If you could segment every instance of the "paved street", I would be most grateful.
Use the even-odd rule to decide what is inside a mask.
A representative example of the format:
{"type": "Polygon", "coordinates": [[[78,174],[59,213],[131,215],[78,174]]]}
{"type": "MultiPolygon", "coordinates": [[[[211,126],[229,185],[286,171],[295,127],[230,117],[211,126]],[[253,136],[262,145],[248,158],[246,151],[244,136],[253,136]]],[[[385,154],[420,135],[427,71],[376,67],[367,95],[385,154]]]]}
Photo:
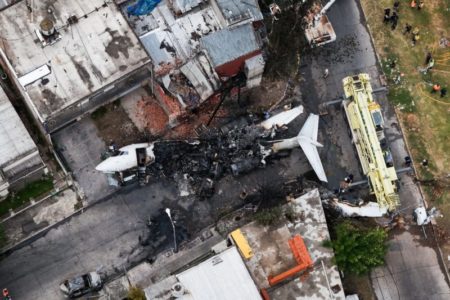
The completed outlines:
{"type": "Polygon", "coordinates": [[[50,231],[43,237],[23,248],[14,252],[0,262],[0,283],[9,289],[14,299],[65,299],[58,289],[59,283],[65,278],[101,268],[109,274],[122,270],[135,260],[140,261],[148,256],[148,251],[139,244],[139,236],[146,236],[146,223],[148,216],[157,213],[163,203],[167,203],[174,199],[175,192],[168,186],[159,183],[128,191],[124,190],[110,199],[98,203],[80,215],[72,218],[64,224],[50,231]]]}
{"type": "MultiPolygon", "coordinates": [[[[374,49],[366,27],[360,22],[365,19],[357,2],[353,0],[342,0],[336,2],[328,13],[338,37],[337,41],[322,48],[314,49],[311,54],[304,57],[303,66],[300,70],[305,77],[305,81],[301,88],[306,100],[306,104],[312,111],[317,110],[318,103],[333,100],[343,95],[341,80],[347,76],[363,72],[371,74],[373,88],[380,87],[379,76],[374,49]],[[321,78],[325,68],[329,68],[330,74],[326,79],[321,78]]],[[[428,241],[417,225],[406,226],[407,231],[396,232],[389,244],[389,249],[386,259],[386,266],[378,268],[372,274],[372,282],[377,298],[381,300],[400,299],[448,299],[450,295],[450,290],[439,262],[432,238],[430,227],[427,227],[428,241]]],[[[347,171],[355,169],[354,153],[348,155],[350,142],[347,136],[341,129],[343,119],[339,108],[331,107],[329,115],[323,118],[325,126],[324,130],[331,134],[330,139],[331,144],[330,148],[342,153],[342,159],[349,157],[344,163],[336,162],[346,166],[347,171]]],[[[401,132],[392,107],[388,103],[385,95],[378,93],[377,98],[382,105],[387,129],[387,136],[393,152],[396,168],[401,168],[404,158],[407,154],[401,132]]],[[[410,217],[413,209],[422,203],[422,198],[417,187],[408,174],[401,174],[400,179],[400,196],[402,213],[410,217]]],[[[332,172],[334,161],[326,164],[327,173],[332,172]]]]}
{"type": "MultiPolygon", "coordinates": [[[[243,190],[251,191],[259,182],[299,176],[309,169],[300,149],[295,149],[291,156],[276,163],[268,168],[237,179],[226,178],[220,183],[212,200],[198,201],[190,197],[178,198],[176,185],[160,181],[141,188],[130,186],[95,204],[87,210],[48,232],[45,236],[14,252],[0,262],[0,282],[10,290],[15,299],[63,299],[57,288],[60,281],[67,277],[100,268],[109,275],[123,272],[123,268],[153,255],[150,246],[143,246],[138,242],[146,239],[148,232],[146,221],[149,216],[159,215],[160,208],[170,207],[181,214],[188,234],[197,231],[213,221],[224,209],[240,205],[239,192],[243,190]]],[[[341,81],[343,77],[361,72],[367,72],[372,75],[374,88],[379,86],[375,54],[366,28],[361,22],[363,18],[355,0],[340,0],[335,3],[329,14],[339,39],[336,43],[315,50],[302,58],[301,72],[305,80],[301,88],[306,111],[289,129],[290,134],[298,131],[309,112],[318,112],[317,104],[340,97],[342,93],[341,81]],[[323,80],[322,75],[325,67],[331,71],[329,77],[323,80]]],[[[435,249],[428,242],[424,242],[422,233],[412,226],[410,231],[398,232],[392,240],[387,258],[387,266],[373,273],[373,285],[379,299],[448,299],[449,290],[439,266],[435,249]]],[[[93,168],[100,158],[104,144],[96,138],[95,128],[87,120],[68,127],[64,134],[59,134],[57,140],[88,198],[88,202],[92,203],[110,192],[104,176],[94,173],[93,168]]],[[[358,174],[358,163],[347,132],[347,127],[339,106],[330,108],[330,115],[321,118],[319,139],[325,146],[321,152],[331,188],[335,188],[339,181],[348,173],[358,174]]],[[[398,166],[406,154],[401,135],[396,126],[392,110],[382,98],[389,138],[398,166]]],[[[400,195],[403,207],[411,209],[419,203],[421,199],[416,187],[407,175],[402,175],[400,195]]],[[[162,248],[170,248],[173,241],[166,239],[160,244],[162,248]]],[[[160,233],[159,238],[171,237],[171,231],[160,233]]]]}
{"type": "MultiPolygon", "coordinates": [[[[15,299],[64,299],[57,286],[63,279],[99,268],[109,276],[123,274],[123,270],[156,254],[173,246],[171,227],[166,216],[160,210],[166,207],[171,208],[177,223],[177,238],[178,242],[192,237],[208,225],[213,223],[224,211],[234,207],[240,207],[245,203],[239,197],[239,193],[244,189],[251,195],[263,182],[270,182],[279,187],[285,180],[295,178],[310,169],[300,149],[295,149],[290,156],[264,169],[259,169],[244,177],[234,178],[230,176],[226,177],[217,184],[214,197],[206,201],[199,201],[191,197],[180,197],[176,183],[159,180],[142,188],[133,185],[126,187],[89,207],[85,212],[72,218],[63,224],[49,231],[45,236],[14,252],[0,261],[0,282],[9,289],[15,299]],[[149,236],[149,231],[146,224],[149,216],[155,217],[160,225],[153,236],[149,236]]],[[[292,129],[295,133],[307,117],[303,117],[296,121],[297,127],[292,129]]]]}

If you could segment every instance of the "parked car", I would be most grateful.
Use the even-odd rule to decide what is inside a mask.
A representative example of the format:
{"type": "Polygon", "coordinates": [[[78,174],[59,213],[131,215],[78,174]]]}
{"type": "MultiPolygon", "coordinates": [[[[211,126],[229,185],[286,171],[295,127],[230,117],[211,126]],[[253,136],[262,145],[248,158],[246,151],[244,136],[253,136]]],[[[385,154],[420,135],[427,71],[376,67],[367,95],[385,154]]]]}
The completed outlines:
{"type": "Polygon", "coordinates": [[[102,281],[100,275],[96,272],[91,272],[86,274],[69,279],[61,283],[60,288],[64,294],[70,298],[75,298],[91,292],[99,291],[102,287],[102,281]]]}

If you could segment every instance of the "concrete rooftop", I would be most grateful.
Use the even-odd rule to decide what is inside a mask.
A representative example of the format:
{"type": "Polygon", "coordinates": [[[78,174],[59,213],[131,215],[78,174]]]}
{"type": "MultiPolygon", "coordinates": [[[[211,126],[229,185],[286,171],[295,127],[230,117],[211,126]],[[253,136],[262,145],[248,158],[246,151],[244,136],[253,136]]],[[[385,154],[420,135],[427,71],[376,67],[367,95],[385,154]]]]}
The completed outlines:
{"type": "Polygon", "coordinates": [[[102,0],[33,0],[31,4],[31,13],[26,6],[26,1],[22,1],[11,6],[0,12],[0,24],[3,40],[1,46],[16,73],[19,78],[32,72],[47,64],[51,72],[47,75],[37,71],[30,74],[37,79],[33,82],[29,83],[24,86],[41,118],[45,119],[50,116],[101,89],[141,66],[149,60],[147,55],[115,4],[106,2],[102,0]],[[40,28],[40,23],[45,18],[50,19],[62,38],[53,44],[43,47],[35,31],[40,28]],[[68,20],[72,16],[76,16],[75,21],[71,26],[68,20]]]}
{"type": "Polygon", "coordinates": [[[318,190],[314,189],[290,203],[296,215],[296,222],[276,228],[263,227],[253,222],[240,229],[246,238],[255,255],[245,262],[259,288],[270,288],[266,277],[279,274],[297,265],[287,241],[297,234],[301,235],[315,266],[304,278],[300,279],[298,275],[286,280],[272,288],[268,289],[271,299],[285,300],[290,299],[346,299],[337,267],[332,261],[334,254],[332,249],[323,247],[323,242],[330,239],[327,225],[318,190]]]}
{"type": "Polygon", "coordinates": [[[1,143],[0,152],[0,167],[8,165],[16,160],[38,150],[35,144],[18,115],[2,88],[0,86],[0,145],[1,143]]]}

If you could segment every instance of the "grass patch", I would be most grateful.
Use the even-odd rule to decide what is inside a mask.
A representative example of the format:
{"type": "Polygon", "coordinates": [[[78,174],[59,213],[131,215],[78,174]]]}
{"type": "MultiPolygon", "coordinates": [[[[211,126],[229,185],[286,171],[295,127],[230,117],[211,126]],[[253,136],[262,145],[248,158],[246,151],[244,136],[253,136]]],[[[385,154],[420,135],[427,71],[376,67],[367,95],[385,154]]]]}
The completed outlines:
{"type": "Polygon", "coordinates": [[[97,120],[101,118],[106,114],[108,110],[107,110],[106,106],[101,106],[103,107],[100,107],[91,114],[92,119],[97,120]]]}
{"type": "MultiPolygon", "coordinates": [[[[440,179],[445,176],[450,168],[449,150],[450,144],[448,137],[450,130],[450,125],[448,121],[450,110],[450,95],[440,99],[439,93],[430,93],[432,84],[439,83],[443,87],[450,88],[450,58],[448,54],[448,48],[444,49],[439,46],[439,41],[442,36],[446,36],[450,29],[449,17],[450,12],[444,8],[448,7],[448,0],[427,1],[423,10],[411,9],[408,2],[401,2],[399,14],[400,18],[397,30],[392,30],[382,23],[384,9],[392,6],[392,0],[362,0],[361,3],[374,39],[375,48],[380,55],[382,68],[386,76],[390,91],[389,100],[399,108],[400,116],[405,129],[409,147],[418,170],[418,177],[422,180],[440,179]],[[406,23],[420,30],[420,38],[416,45],[412,45],[412,35],[403,33],[406,23]],[[434,68],[424,74],[426,52],[431,52],[435,62],[434,68]],[[428,169],[420,165],[421,159],[428,159],[429,163],[428,169]],[[395,60],[395,66],[390,65],[395,60]]],[[[449,193],[436,193],[436,189],[426,188],[427,199],[446,203],[450,202],[449,193]]]]}
{"type": "Polygon", "coordinates": [[[4,247],[5,246],[7,242],[7,238],[6,234],[4,230],[3,224],[0,223],[0,249],[4,247]]]}
{"type": "Polygon", "coordinates": [[[406,88],[400,87],[396,87],[389,89],[388,98],[392,104],[393,103],[396,106],[400,108],[403,112],[415,112],[416,108],[414,100],[410,92],[406,88]]]}
{"type": "Polygon", "coordinates": [[[32,199],[34,199],[47,192],[53,189],[53,178],[45,178],[28,184],[21,190],[16,193],[12,193],[4,200],[0,204],[0,216],[2,216],[9,212],[10,209],[15,209],[30,201],[32,199]]]}

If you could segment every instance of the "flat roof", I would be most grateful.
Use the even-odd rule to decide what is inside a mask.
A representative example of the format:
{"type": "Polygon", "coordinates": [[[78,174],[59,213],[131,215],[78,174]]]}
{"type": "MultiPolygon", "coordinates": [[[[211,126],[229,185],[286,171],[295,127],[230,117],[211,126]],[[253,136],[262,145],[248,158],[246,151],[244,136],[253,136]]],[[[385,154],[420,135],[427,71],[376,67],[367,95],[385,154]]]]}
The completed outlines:
{"type": "Polygon", "coordinates": [[[166,300],[173,299],[171,289],[176,283],[180,284],[185,293],[181,293],[177,299],[186,300],[227,300],[231,299],[236,300],[256,300],[261,299],[260,294],[237,250],[235,247],[231,247],[203,262],[177,275],[171,276],[161,282],[149,287],[145,290],[146,296],[150,299],[166,300]]]}
{"type": "Polygon", "coordinates": [[[101,0],[33,0],[30,12],[26,5],[26,1],[22,1],[0,11],[0,24],[3,40],[2,47],[19,78],[28,74],[35,81],[30,83],[26,80],[25,88],[42,118],[50,116],[99,90],[140,67],[149,61],[148,56],[115,4],[101,0]],[[53,44],[43,47],[35,31],[40,28],[41,22],[45,19],[50,19],[62,38],[53,44]],[[37,71],[47,64],[51,73],[40,78],[37,71]],[[71,20],[72,25],[68,25],[71,16],[77,16],[71,20]]]}
{"type": "Polygon", "coordinates": [[[333,261],[334,253],[332,249],[323,247],[323,242],[330,239],[329,233],[318,189],[314,189],[289,203],[293,209],[297,218],[295,222],[275,228],[264,227],[253,222],[240,228],[252,249],[254,256],[245,262],[259,288],[268,288],[269,284],[267,279],[269,275],[275,276],[297,265],[287,241],[298,234],[302,237],[315,266],[301,280],[298,275],[292,277],[292,280],[286,280],[269,289],[270,299],[278,300],[291,299],[340,299],[344,300],[345,296],[337,267],[333,261]]]}
{"type": "Polygon", "coordinates": [[[37,150],[36,146],[30,135],[26,129],[19,116],[2,88],[0,86],[0,162],[0,167],[6,166],[18,159],[37,150]]]}

